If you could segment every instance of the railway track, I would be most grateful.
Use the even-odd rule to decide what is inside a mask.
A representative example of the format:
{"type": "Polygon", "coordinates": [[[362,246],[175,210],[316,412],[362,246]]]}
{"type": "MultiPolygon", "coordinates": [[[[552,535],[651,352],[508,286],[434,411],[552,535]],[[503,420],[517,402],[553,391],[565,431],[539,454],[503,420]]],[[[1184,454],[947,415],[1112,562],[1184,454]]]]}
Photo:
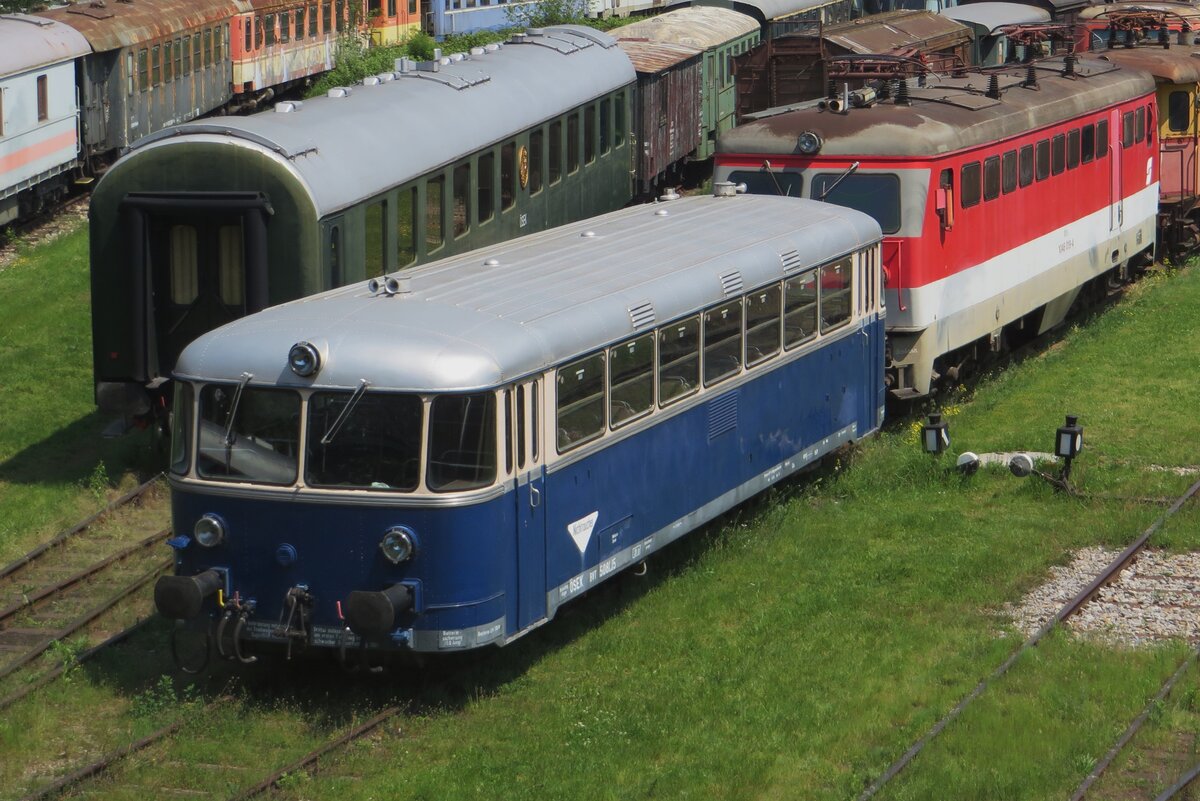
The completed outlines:
{"type": "MultiPolygon", "coordinates": [[[[1185,492],[1160,516],[1081,590],[1059,609],[1057,613],[1031,636],[986,678],[982,681],[927,733],[913,744],[856,798],[861,801],[873,798],[897,776],[943,731],[974,701],[1007,672],[1030,648],[1034,647],[1051,631],[1075,615],[1105,587],[1115,580],[1146,548],[1151,537],[1190,500],[1200,492],[1200,480],[1185,492]]],[[[1165,691],[1160,691],[1163,697],[1182,673],[1185,663],[1169,681],[1165,691]]],[[[1078,792],[1085,794],[1095,780],[1090,777],[1078,792]]],[[[1133,737],[1129,734],[1120,741],[1118,751],[1133,737]]],[[[1109,757],[1103,767],[1096,765],[1100,772],[1113,760],[1109,757]]],[[[1084,795],[1077,795],[1072,801],[1077,801],[1084,795]]],[[[1144,714],[1149,717],[1149,708],[1144,714]]]]}
{"type": "Polygon", "coordinates": [[[150,613],[146,601],[152,581],[172,564],[162,545],[169,533],[161,526],[162,510],[157,502],[160,485],[157,477],[108,504],[103,509],[0,569],[0,709],[29,694],[31,684],[40,684],[47,675],[62,671],[63,664],[96,652],[95,644],[117,642],[150,613]]]}

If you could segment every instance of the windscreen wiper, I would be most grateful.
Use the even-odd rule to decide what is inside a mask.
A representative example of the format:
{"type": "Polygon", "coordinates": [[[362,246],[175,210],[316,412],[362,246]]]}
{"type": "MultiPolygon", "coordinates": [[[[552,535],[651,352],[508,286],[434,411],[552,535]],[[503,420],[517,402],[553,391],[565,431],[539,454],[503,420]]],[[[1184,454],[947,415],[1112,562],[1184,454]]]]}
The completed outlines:
{"type": "Polygon", "coordinates": [[[825,188],[825,189],[817,199],[819,201],[824,201],[827,196],[843,181],[855,172],[856,172],[861,163],[856,161],[848,167],[846,171],[839,176],[834,182],[825,188]]]}
{"type": "Polygon", "coordinates": [[[359,385],[349,399],[338,416],[319,441],[321,445],[329,445],[333,440],[339,431],[367,390],[369,383],[366,379],[361,379],[359,385]]]}
{"type": "Polygon", "coordinates": [[[227,447],[232,446],[235,439],[235,435],[233,429],[235,422],[237,413],[244,389],[253,376],[247,372],[242,372],[241,379],[236,389],[228,416],[224,436],[224,442],[227,447]]]}

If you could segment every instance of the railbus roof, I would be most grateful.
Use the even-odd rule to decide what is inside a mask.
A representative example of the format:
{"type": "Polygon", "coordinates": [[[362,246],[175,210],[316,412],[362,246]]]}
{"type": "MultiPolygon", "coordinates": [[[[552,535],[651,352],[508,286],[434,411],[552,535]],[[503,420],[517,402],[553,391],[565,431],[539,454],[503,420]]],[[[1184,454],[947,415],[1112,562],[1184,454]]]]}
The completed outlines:
{"type": "Polygon", "coordinates": [[[141,139],[121,162],[130,162],[147,148],[186,145],[189,139],[257,145],[285,158],[307,186],[320,215],[332,214],[558,115],[571,108],[635,82],[635,69],[611,36],[582,26],[556,26],[518,37],[503,46],[480,54],[448,56],[435,65],[416,65],[404,72],[387,73],[378,85],[353,86],[347,96],[315,98],[246,117],[225,117],[184,123],[141,139]]]}
{"type": "Polygon", "coordinates": [[[71,59],[89,52],[91,48],[85,38],[72,28],[54,20],[27,14],[1,14],[0,19],[0,78],[71,59]]]}
{"type": "Polygon", "coordinates": [[[268,309],[200,336],[181,354],[176,377],[236,381],[247,371],[261,382],[295,386],[354,387],[365,378],[373,388],[433,392],[466,391],[498,386],[686,315],[809,266],[824,263],[880,240],[879,224],[863,213],[833,205],[794,198],[742,195],[726,198],[696,197],[665,203],[637,206],[393,274],[403,282],[398,295],[372,294],[365,282],[268,309]],[[298,341],[310,341],[320,349],[325,364],[314,379],[299,379],[286,368],[287,351],[298,341]]]}
{"type": "Polygon", "coordinates": [[[1097,57],[1080,58],[1073,68],[1074,76],[1064,78],[1064,58],[1056,57],[1036,62],[1038,89],[1024,88],[1027,65],[967,74],[962,77],[930,76],[927,87],[918,87],[910,80],[911,105],[901,105],[889,100],[841,114],[809,107],[770,116],[766,114],[723,135],[718,142],[717,153],[799,155],[797,135],[812,130],[822,139],[821,156],[929,157],[978,146],[1071,119],[1154,91],[1153,76],[1097,57]],[[986,95],[991,75],[998,75],[1001,96],[996,100],[986,95]]]}

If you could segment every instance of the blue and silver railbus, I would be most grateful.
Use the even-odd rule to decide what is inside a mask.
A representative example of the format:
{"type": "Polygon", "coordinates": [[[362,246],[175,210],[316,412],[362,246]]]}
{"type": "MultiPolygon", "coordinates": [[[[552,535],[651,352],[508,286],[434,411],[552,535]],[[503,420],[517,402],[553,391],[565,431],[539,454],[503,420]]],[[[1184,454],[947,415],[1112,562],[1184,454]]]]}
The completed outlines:
{"type": "Polygon", "coordinates": [[[247,659],[254,641],[318,647],[438,652],[505,644],[552,618],[561,605],[832,450],[877,429],[883,418],[884,315],[877,222],[858,211],[796,198],[743,195],[721,185],[717,196],[688,198],[627,209],[265,310],[205,334],[186,348],[178,363],[170,476],[177,570],[155,586],[159,612],[206,629],[224,656],[247,659]]]}

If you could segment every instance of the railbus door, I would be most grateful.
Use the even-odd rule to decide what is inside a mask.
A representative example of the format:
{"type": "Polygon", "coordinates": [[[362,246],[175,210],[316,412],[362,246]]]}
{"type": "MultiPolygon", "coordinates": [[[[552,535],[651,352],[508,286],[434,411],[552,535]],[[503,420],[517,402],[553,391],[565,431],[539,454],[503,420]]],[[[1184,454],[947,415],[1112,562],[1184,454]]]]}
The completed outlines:
{"type": "Polygon", "coordinates": [[[544,457],[539,428],[539,402],[541,398],[541,381],[536,379],[518,385],[513,395],[514,403],[517,484],[516,499],[518,587],[518,627],[523,629],[543,618],[546,613],[546,562],[544,472],[544,457]]]}
{"type": "Polygon", "coordinates": [[[1110,172],[1110,231],[1117,232],[1122,228],[1123,220],[1122,161],[1123,154],[1122,143],[1122,113],[1118,110],[1111,110],[1108,131],[1109,136],[1110,172]]]}

